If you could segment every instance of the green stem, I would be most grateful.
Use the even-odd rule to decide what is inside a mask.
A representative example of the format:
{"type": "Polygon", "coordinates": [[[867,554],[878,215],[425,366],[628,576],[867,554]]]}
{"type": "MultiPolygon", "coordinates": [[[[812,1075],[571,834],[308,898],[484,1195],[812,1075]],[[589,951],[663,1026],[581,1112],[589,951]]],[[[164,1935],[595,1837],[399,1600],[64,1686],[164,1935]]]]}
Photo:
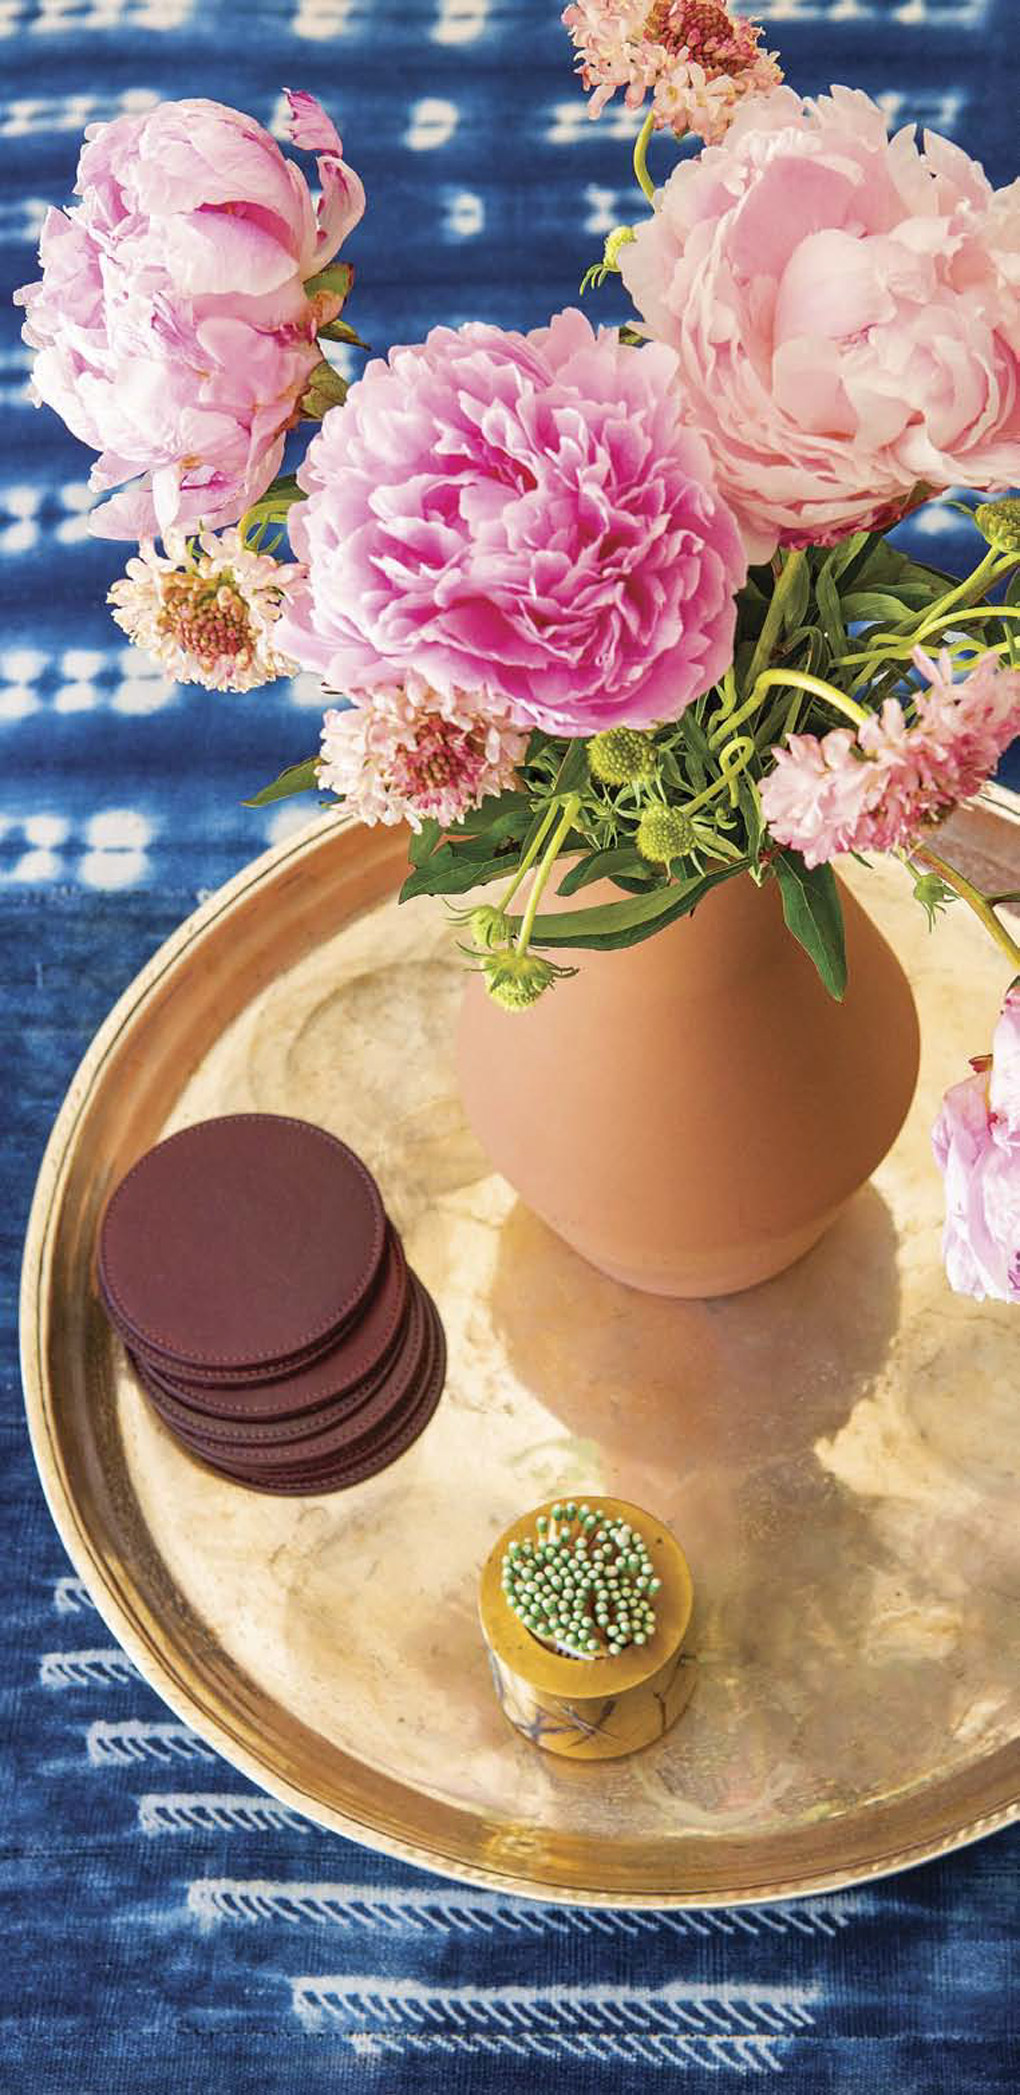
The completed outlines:
{"type": "Polygon", "coordinates": [[[971,575],[945,596],[918,614],[919,622],[911,637],[915,645],[951,611],[967,607],[982,596],[986,586],[996,579],[999,572],[1005,572],[1010,562],[1003,563],[1002,549],[992,548],[971,575]]]}
{"type": "Polygon", "coordinates": [[[715,730],[710,740],[710,747],[728,738],[731,732],[758,708],[766,691],[776,686],[791,687],[813,693],[858,726],[869,718],[868,711],[826,681],[807,672],[779,668],[761,671],[751,695],[740,709],[715,730]]]}
{"type": "MultiPolygon", "coordinates": [[[[879,635],[873,648],[843,655],[839,659],[839,667],[852,667],[858,664],[881,666],[887,663],[908,662],[919,639],[914,635],[907,636],[897,642],[879,635]]],[[[968,615],[976,620],[996,619],[1004,621],[1020,618],[1020,606],[987,605],[967,607],[968,615]]],[[[947,613],[930,622],[925,631],[925,639],[957,624],[960,614],[958,609],[957,613],[947,613]]]]}
{"type": "Polygon", "coordinates": [[[747,671],[747,684],[751,687],[770,657],[773,645],[779,634],[786,601],[793,583],[808,557],[803,549],[795,549],[789,553],[775,585],[762,628],[747,671]]]}
{"type": "Polygon", "coordinates": [[[911,856],[927,865],[970,906],[992,938],[1008,956],[1016,969],[1020,970],[1020,945],[1014,941],[999,920],[989,899],[954,868],[941,859],[926,842],[915,842],[911,848],[911,856]]]}
{"type": "Polygon", "coordinates": [[[531,842],[523,856],[511,881],[498,906],[501,911],[506,912],[539,851],[555,816],[558,803],[552,800],[547,808],[531,842]]]}
{"type": "Polygon", "coordinates": [[[559,822],[547,847],[535,877],[521,924],[516,948],[522,953],[527,950],[541,897],[563,842],[573,825],[580,807],[580,795],[574,794],[567,799],[559,822]]]}
{"type": "Polygon", "coordinates": [[[655,191],[654,185],[648,173],[646,161],[647,151],[654,127],[654,109],[649,111],[636,140],[633,157],[633,167],[635,176],[646,198],[650,202],[654,199],[655,191]]]}

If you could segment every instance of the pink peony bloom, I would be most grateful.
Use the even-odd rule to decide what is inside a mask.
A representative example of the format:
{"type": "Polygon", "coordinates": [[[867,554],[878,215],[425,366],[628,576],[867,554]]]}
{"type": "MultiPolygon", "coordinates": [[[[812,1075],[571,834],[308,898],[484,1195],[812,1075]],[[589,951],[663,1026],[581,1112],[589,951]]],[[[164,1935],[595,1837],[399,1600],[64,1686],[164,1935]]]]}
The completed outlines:
{"type": "Polygon", "coordinates": [[[317,152],[322,197],[316,214],[304,176],[254,120],[221,104],[201,99],[162,103],[150,112],[90,128],[79,163],[76,207],[47,215],[41,241],[42,279],[15,294],[28,313],[23,336],[36,350],[33,395],[55,409],[75,435],[101,452],[90,477],[98,490],[132,479],[135,484],[94,511],[91,526],[102,536],[131,538],[236,521],[275,475],[308,378],[320,359],[315,333],[340,300],[308,297],[303,284],[329,262],[364,210],[363,185],[342,160],[341,140],[311,95],[291,95],[295,137],[317,152]]]}
{"type": "Polygon", "coordinates": [[[935,1155],[944,1176],[946,1208],[943,1248],[948,1278],[953,1290],[976,1298],[1020,1303],[1020,987],[1013,987],[1007,995],[994,1033],[992,1057],[975,1058],[975,1074],[948,1089],[932,1133],[935,1155]]]}
{"type": "Polygon", "coordinates": [[[302,571],[245,547],[237,529],[205,534],[190,541],[170,531],[164,556],[158,555],[151,540],[141,543],[139,556],[128,561],[126,577],[112,584],[108,594],[114,620],[134,643],[151,655],[174,681],[224,690],[247,690],[291,673],[295,666],[277,647],[276,628],[287,594],[302,571]]]}
{"type": "Polygon", "coordinates": [[[638,108],[650,88],[655,129],[669,128],[680,137],[691,130],[708,142],[721,140],[741,100],[768,92],[784,77],[774,55],[760,50],[761,28],[742,16],[731,15],[723,0],[621,0],[573,0],[562,15],[578,54],[578,68],[584,88],[595,89],[588,111],[593,119],[600,115],[618,87],[624,87],[627,107],[638,108]]]}
{"type": "Polygon", "coordinates": [[[857,528],[888,524],[928,493],[959,483],[982,491],[1006,490],[1020,478],[1020,183],[994,192],[979,165],[952,143],[929,133],[920,151],[909,128],[888,139],[886,117],[867,95],[836,86],[829,96],[806,102],[785,87],[740,108],[724,142],[676,168],[656,198],[656,211],[618,255],[623,278],[654,337],[676,348],[686,416],[709,442],[720,486],[741,520],[751,560],[764,561],[777,544],[832,543],[857,528]]]}
{"type": "Polygon", "coordinates": [[[417,832],[426,818],[436,819],[445,829],[493,794],[513,785],[529,738],[512,726],[505,712],[489,710],[476,696],[459,692],[441,697],[412,672],[400,683],[377,688],[347,710],[330,709],[324,716],[318,783],[342,797],[349,812],[368,826],[406,821],[417,832]]]}
{"type": "Polygon", "coordinates": [[[854,733],[841,727],[822,736],[790,735],[787,746],[774,751],[774,767],[760,786],[763,811],[774,840],[799,850],[811,868],[847,850],[883,851],[910,844],[924,828],[981,788],[1020,729],[1020,672],[1003,669],[994,653],[986,656],[967,677],[954,684],[951,659],[946,652],[935,663],[919,647],[913,660],[930,685],[913,700],[914,720],[909,722],[901,702],[891,698],[854,733]]]}
{"type": "Polygon", "coordinates": [[[307,592],[285,620],[285,646],[338,689],[363,691],[415,671],[442,695],[483,690],[518,721],[577,737],[612,725],[674,719],[715,681],[731,660],[735,619],[734,596],[746,573],[739,533],[715,488],[706,444],[682,425],[673,353],[659,347],[624,347],[613,329],[596,334],[581,313],[569,310],[526,337],[486,325],[434,329],[425,343],[371,362],[343,408],[327,415],[298,476],[310,499],[289,511],[290,540],[310,572],[307,592]]]}

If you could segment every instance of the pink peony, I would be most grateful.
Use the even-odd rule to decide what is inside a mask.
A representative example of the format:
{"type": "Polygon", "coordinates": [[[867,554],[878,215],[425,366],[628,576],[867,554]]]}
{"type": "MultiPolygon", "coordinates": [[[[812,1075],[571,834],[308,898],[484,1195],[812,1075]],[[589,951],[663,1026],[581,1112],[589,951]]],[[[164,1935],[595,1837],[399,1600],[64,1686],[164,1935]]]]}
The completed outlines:
{"type": "Polygon", "coordinates": [[[28,313],[23,336],[35,349],[34,394],[60,414],[74,434],[101,452],[90,477],[98,490],[132,479],[135,484],[96,510],[91,525],[102,536],[131,538],[236,521],[276,473],[309,376],[320,360],[315,331],[340,301],[309,298],[303,283],[328,263],[364,210],[363,185],[343,161],[341,140],[311,95],[291,95],[294,139],[317,153],[322,196],[316,215],[304,176],[254,120],[218,103],[201,99],[162,103],[151,112],[90,128],[79,163],[76,207],[48,213],[41,240],[42,279],[15,294],[28,313]]]}
{"type": "Polygon", "coordinates": [[[690,130],[711,143],[722,138],[740,101],[750,95],[767,93],[783,79],[776,57],[759,49],[761,29],[743,16],[732,16],[722,0],[631,0],[573,0],[562,15],[578,54],[578,67],[584,88],[595,88],[589,108],[590,117],[598,118],[618,87],[625,87],[626,106],[638,108],[650,88],[655,129],[671,129],[680,137],[690,130]]]}
{"type": "Polygon", "coordinates": [[[867,95],[836,86],[828,97],[806,102],[785,87],[740,108],[724,142],[676,168],[656,198],[655,214],[619,253],[622,275],[653,336],[677,349],[685,414],[709,442],[720,486],[740,518],[751,560],[763,561],[781,544],[831,543],[857,528],[888,524],[925,494],[958,483],[980,490],[1004,490],[1020,479],[1020,183],[994,192],[979,165],[947,140],[928,133],[921,152],[909,128],[888,139],[886,117],[867,95]]]}
{"type": "Polygon", "coordinates": [[[930,685],[916,695],[912,723],[898,700],[890,699],[854,733],[841,727],[822,736],[790,735],[787,746],[774,751],[774,767],[761,784],[762,809],[774,840],[799,850],[810,868],[848,850],[886,850],[909,845],[921,829],[979,790],[1020,730],[1020,672],[1003,669],[994,653],[986,656],[970,674],[955,684],[948,651],[936,663],[917,648],[913,660],[930,685]]]}
{"type": "Polygon", "coordinates": [[[380,687],[347,710],[331,709],[325,713],[318,783],[342,797],[349,812],[366,825],[393,825],[405,819],[416,832],[429,817],[447,828],[488,797],[514,785],[529,738],[513,728],[506,714],[488,710],[469,694],[457,693],[441,697],[411,672],[403,683],[380,687]]]}
{"type": "Polygon", "coordinates": [[[647,723],[676,717],[722,673],[732,657],[736,591],[745,577],[745,562],[736,525],[716,493],[707,447],[681,423],[673,353],[659,347],[624,347],[613,330],[594,331],[579,311],[567,311],[526,337],[486,325],[434,329],[425,343],[372,362],[342,408],[328,413],[298,476],[311,498],[289,512],[291,543],[309,571],[308,591],[284,621],[283,643],[339,690],[369,690],[414,670],[439,693],[484,692],[518,721],[577,737],[620,722],[647,723]]]}
{"type": "Polygon", "coordinates": [[[948,1090],[933,1130],[933,1147],[945,1181],[946,1213],[943,1247],[948,1278],[955,1291],[980,1299],[1020,1302],[1020,985],[1008,992],[994,1033],[992,1056],[975,1059],[974,1074],[948,1090]]]}

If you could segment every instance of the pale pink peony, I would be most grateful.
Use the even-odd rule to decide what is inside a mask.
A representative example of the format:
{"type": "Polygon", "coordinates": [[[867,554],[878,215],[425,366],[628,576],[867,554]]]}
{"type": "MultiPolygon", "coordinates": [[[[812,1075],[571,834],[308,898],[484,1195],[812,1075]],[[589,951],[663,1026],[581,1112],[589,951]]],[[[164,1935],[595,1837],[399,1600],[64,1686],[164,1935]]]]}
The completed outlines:
{"type": "Polygon", "coordinates": [[[346,710],[330,709],[324,716],[318,784],[342,797],[349,812],[368,826],[407,821],[416,832],[429,817],[447,828],[483,800],[514,785],[529,737],[513,727],[505,712],[488,708],[477,695],[459,692],[440,696],[412,672],[401,682],[377,688],[346,710]]]}
{"type": "Polygon", "coordinates": [[[361,180],[343,163],[341,140],[311,95],[291,95],[294,139],[317,153],[322,196],[316,213],[304,176],[253,118],[204,98],[160,104],[150,112],[90,128],[77,173],[78,206],[48,213],[41,240],[42,279],[14,294],[27,310],[24,338],[37,350],[33,373],[34,397],[56,409],[76,436],[101,452],[90,479],[97,490],[130,480],[135,484],[94,511],[91,526],[102,536],[150,538],[167,530],[235,522],[273,479],[308,379],[320,359],[316,328],[337,309],[339,299],[308,297],[303,284],[327,265],[365,208],[361,180]]]}
{"type": "Polygon", "coordinates": [[[569,309],[527,337],[486,325],[434,329],[425,343],[372,362],[342,408],[327,415],[298,476],[310,499],[289,511],[291,543],[310,573],[307,593],[285,620],[285,645],[341,691],[372,689],[414,670],[441,694],[485,691],[520,722],[579,736],[619,723],[674,719],[724,672],[732,656],[736,593],[746,574],[739,533],[715,489],[707,447],[682,424],[673,353],[656,346],[634,349],[569,309]]]}
{"type": "Polygon", "coordinates": [[[127,573],[108,592],[113,618],[133,643],[151,655],[174,681],[224,690],[249,690],[292,672],[295,666],[278,648],[276,630],[283,605],[301,570],[245,546],[236,528],[219,534],[207,533],[190,540],[171,531],[167,536],[165,555],[158,554],[152,541],[144,541],[127,566],[127,573]]]}
{"type": "Polygon", "coordinates": [[[975,1058],[974,1074],[947,1090],[933,1133],[935,1155],[944,1176],[946,1208],[943,1248],[948,1279],[955,1291],[980,1299],[1020,1302],[1020,985],[1008,992],[994,1033],[992,1056],[975,1058]]]}
{"type": "Polygon", "coordinates": [[[762,811],[774,840],[799,850],[810,868],[848,850],[883,851],[910,844],[923,828],[978,791],[1020,730],[1020,672],[1005,669],[990,653],[965,677],[954,684],[951,658],[945,652],[937,663],[917,648],[913,661],[930,686],[915,695],[912,722],[899,701],[891,698],[855,732],[839,727],[820,737],[794,734],[774,754],[774,767],[761,784],[762,811]]]}
{"type": "Polygon", "coordinates": [[[676,168],[656,198],[655,213],[619,253],[620,271],[653,336],[677,349],[685,414],[709,442],[720,486],[741,520],[751,560],[762,561],[783,544],[830,543],[858,528],[889,523],[926,494],[957,483],[985,491],[1006,490],[1020,478],[1020,182],[994,192],[979,165],[953,144],[931,133],[920,151],[909,128],[888,139],[886,117],[867,95],[836,86],[829,96],[806,102],[786,87],[740,108],[724,142],[676,168]]]}
{"type": "Polygon", "coordinates": [[[744,17],[732,14],[722,0],[601,0],[573,0],[561,15],[578,53],[578,68],[584,88],[594,89],[588,115],[597,119],[618,88],[624,86],[626,106],[638,108],[651,88],[654,128],[669,128],[680,137],[691,130],[710,143],[722,138],[740,102],[749,96],[770,92],[784,77],[774,55],[760,49],[761,28],[744,17]]]}

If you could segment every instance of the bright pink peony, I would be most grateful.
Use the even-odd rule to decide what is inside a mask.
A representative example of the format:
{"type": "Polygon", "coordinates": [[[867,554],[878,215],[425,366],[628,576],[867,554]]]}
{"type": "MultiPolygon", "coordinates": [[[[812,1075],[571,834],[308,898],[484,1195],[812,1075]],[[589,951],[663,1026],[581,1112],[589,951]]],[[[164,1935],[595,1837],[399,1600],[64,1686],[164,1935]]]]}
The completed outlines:
{"type": "Polygon", "coordinates": [[[917,648],[913,661],[930,685],[916,694],[912,722],[897,699],[890,699],[854,733],[840,727],[820,737],[796,734],[774,752],[774,767],[761,784],[762,809],[774,840],[799,850],[810,868],[848,850],[883,851],[910,844],[922,829],[980,790],[1020,730],[1020,672],[1004,669],[994,654],[987,655],[969,675],[954,684],[951,658],[946,651],[937,663],[917,648]]]}
{"type": "Polygon", "coordinates": [[[622,276],[653,336],[677,349],[686,417],[707,437],[721,489],[739,515],[751,559],[763,561],[777,544],[831,543],[859,527],[888,524],[926,493],[960,483],[979,490],[1004,490],[1020,479],[1020,182],[996,193],[978,164],[944,138],[928,133],[921,152],[908,128],[889,141],[885,116],[867,95],[836,86],[830,96],[806,102],[785,87],[741,107],[723,143],[676,168],[656,199],[656,212],[619,255],[622,276]]]}
{"type": "Polygon", "coordinates": [[[146,115],[122,117],[87,131],[76,184],[80,205],[47,215],[41,242],[42,280],[15,294],[28,311],[24,337],[38,352],[33,373],[35,397],[57,410],[74,434],[101,452],[90,477],[98,490],[132,479],[135,484],[101,506],[90,521],[99,535],[132,538],[235,521],[273,479],[309,375],[320,359],[315,330],[338,304],[310,300],[303,283],[328,263],[364,210],[363,185],[342,160],[341,140],[311,95],[291,95],[295,141],[317,152],[322,196],[316,215],[304,176],[254,120],[218,103],[200,99],[163,103],[146,115]]]}
{"type": "Polygon", "coordinates": [[[976,1298],[1020,1303],[1020,986],[1008,992],[994,1033],[992,1056],[976,1058],[974,1074],[947,1090],[933,1133],[933,1147],[945,1180],[946,1214],[943,1245],[947,1274],[953,1289],[976,1298]]]}
{"type": "Polygon", "coordinates": [[[284,620],[281,644],[339,690],[363,692],[413,669],[439,693],[485,692],[521,722],[580,736],[620,722],[647,723],[676,717],[722,673],[732,657],[735,593],[746,573],[739,533],[716,491],[706,444],[681,424],[673,354],[660,347],[623,347],[612,329],[596,334],[581,313],[569,310],[526,337],[485,325],[434,329],[425,343],[371,363],[343,407],[329,412],[298,476],[311,498],[289,512],[290,539],[309,572],[308,592],[284,620]]]}

